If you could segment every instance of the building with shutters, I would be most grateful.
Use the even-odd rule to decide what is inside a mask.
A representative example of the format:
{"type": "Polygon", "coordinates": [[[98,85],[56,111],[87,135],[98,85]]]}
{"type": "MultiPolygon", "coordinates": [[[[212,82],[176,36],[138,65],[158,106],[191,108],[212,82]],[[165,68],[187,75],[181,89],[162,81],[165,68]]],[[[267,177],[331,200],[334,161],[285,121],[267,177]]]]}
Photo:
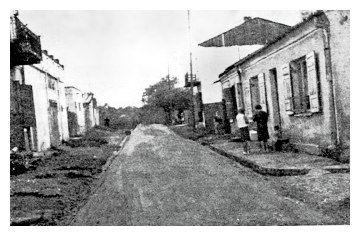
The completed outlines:
{"type": "Polygon", "coordinates": [[[340,158],[349,159],[350,139],[350,20],[350,11],[318,11],[283,34],[268,43],[258,50],[230,66],[219,76],[223,92],[223,98],[225,99],[227,116],[233,119],[238,108],[245,108],[247,116],[252,117],[255,105],[260,104],[269,114],[269,121],[268,125],[270,136],[274,133],[274,126],[279,126],[284,136],[288,137],[296,149],[314,154],[320,154],[325,150],[341,151],[340,158]]]}

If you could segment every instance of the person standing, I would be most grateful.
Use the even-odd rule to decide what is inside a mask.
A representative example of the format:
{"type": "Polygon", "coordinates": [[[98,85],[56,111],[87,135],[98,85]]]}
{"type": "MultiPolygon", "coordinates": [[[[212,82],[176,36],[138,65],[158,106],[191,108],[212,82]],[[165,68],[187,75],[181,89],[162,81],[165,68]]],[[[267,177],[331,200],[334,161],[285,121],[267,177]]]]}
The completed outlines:
{"type": "Polygon", "coordinates": [[[220,125],[222,124],[222,120],[218,113],[218,112],[217,110],[214,116],[214,130],[216,135],[220,134],[220,125]]]}
{"type": "Polygon", "coordinates": [[[261,144],[263,149],[266,151],[268,150],[267,142],[269,138],[268,128],[267,124],[268,120],[268,112],[267,114],[264,110],[263,112],[262,109],[261,105],[256,105],[255,108],[256,110],[253,119],[253,121],[257,123],[257,127],[258,141],[260,141],[261,144]]]}
{"type": "Polygon", "coordinates": [[[239,134],[240,142],[243,142],[243,146],[244,152],[242,153],[246,155],[250,153],[249,143],[250,139],[248,126],[249,122],[245,114],[245,110],[243,109],[239,109],[239,111],[236,117],[237,124],[238,128],[237,132],[238,136],[239,134]]]}
{"type": "Polygon", "coordinates": [[[104,125],[107,127],[111,126],[110,125],[110,120],[107,116],[104,121],[104,125]]]}

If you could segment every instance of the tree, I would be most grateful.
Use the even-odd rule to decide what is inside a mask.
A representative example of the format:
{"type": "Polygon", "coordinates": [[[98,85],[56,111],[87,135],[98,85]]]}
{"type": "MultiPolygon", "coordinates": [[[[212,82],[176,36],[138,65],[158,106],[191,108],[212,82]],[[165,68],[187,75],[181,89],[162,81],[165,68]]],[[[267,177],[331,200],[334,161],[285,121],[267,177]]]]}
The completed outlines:
{"type": "Polygon", "coordinates": [[[166,123],[171,124],[173,112],[176,110],[181,112],[182,111],[189,108],[191,104],[191,93],[189,89],[181,88],[175,88],[175,84],[177,84],[177,78],[175,77],[171,78],[167,77],[168,78],[163,78],[158,82],[156,84],[152,85],[145,89],[142,100],[144,104],[151,107],[155,107],[163,109],[166,115],[166,123]]]}
{"type": "Polygon", "coordinates": [[[106,104],[103,106],[98,106],[100,119],[100,124],[103,125],[106,118],[109,118],[110,123],[110,127],[116,129],[130,129],[135,128],[138,123],[139,123],[140,117],[140,109],[136,107],[126,106],[128,107],[122,108],[123,107],[116,108],[109,106],[106,104]]]}

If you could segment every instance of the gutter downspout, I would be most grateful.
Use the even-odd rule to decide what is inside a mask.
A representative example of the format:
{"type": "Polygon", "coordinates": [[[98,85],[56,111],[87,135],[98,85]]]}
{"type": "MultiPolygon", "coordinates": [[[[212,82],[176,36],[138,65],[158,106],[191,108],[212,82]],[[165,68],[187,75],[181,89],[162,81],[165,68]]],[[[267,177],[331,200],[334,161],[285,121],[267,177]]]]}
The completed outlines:
{"type": "Polygon", "coordinates": [[[320,26],[323,30],[324,36],[324,43],[325,45],[324,50],[326,69],[326,71],[328,75],[328,80],[331,88],[330,91],[330,96],[332,117],[334,124],[335,128],[334,130],[332,125],[331,129],[335,131],[331,133],[332,137],[332,141],[335,146],[336,147],[340,145],[341,143],[339,133],[339,124],[338,115],[337,117],[338,111],[336,101],[337,100],[336,91],[333,79],[332,66],[330,40],[330,32],[329,21],[327,17],[326,18],[327,23],[320,26]]]}

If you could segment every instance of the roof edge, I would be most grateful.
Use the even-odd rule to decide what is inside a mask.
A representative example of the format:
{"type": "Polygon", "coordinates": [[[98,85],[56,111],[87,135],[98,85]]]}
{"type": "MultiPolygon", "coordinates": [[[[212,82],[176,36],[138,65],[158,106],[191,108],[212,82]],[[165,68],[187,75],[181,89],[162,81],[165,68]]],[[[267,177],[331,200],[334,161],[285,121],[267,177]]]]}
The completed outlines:
{"type": "Polygon", "coordinates": [[[290,28],[290,29],[283,34],[279,36],[272,41],[262,47],[250,54],[236,62],[228,67],[221,73],[220,73],[218,77],[220,78],[239,65],[243,64],[245,62],[258,54],[277,42],[283,38],[288,34],[294,31],[306,23],[317,17],[321,15],[326,13],[323,12],[325,11],[319,10],[309,16],[309,17],[290,28]]]}
{"type": "Polygon", "coordinates": [[[260,20],[266,21],[274,24],[278,24],[286,27],[289,27],[290,30],[292,27],[288,25],[281,23],[273,21],[259,17],[254,17],[256,18],[253,18],[247,21],[243,21],[240,25],[235,26],[228,30],[213,37],[202,42],[198,44],[198,46],[202,46],[200,45],[206,42],[216,38],[220,36],[229,32],[237,27],[238,27],[249,21],[260,20]]]}

